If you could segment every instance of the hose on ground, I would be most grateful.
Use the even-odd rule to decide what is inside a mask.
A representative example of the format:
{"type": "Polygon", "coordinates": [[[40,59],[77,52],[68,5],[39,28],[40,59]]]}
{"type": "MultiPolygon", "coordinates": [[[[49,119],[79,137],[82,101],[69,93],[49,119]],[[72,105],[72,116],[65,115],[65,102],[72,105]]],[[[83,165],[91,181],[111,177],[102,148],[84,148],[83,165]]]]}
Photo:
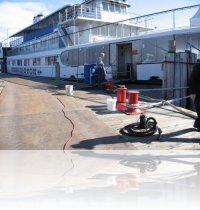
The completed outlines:
{"type": "Polygon", "coordinates": [[[63,113],[65,118],[71,123],[72,127],[72,129],[70,133],[70,136],[67,140],[63,147],[63,151],[65,151],[66,150],[69,143],[73,137],[74,132],[75,128],[75,124],[73,122],[70,118],[66,116],[66,114],[64,110],[66,106],[65,105],[61,100],[61,99],[57,97],[57,100],[61,103],[63,107],[62,112],[63,113]]]}
{"type": "Polygon", "coordinates": [[[140,114],[140,118],[139,122],[134,123],[127,125],[124,127],[120,129],[120,133],[128,136],[139,137],[145,137],[150,136],[154,134],[158,131],[158,136],[157,140],[160,140],[161,135],[162,131],[157,125],[157,123],[156,119],[152,117],[146,118],[146,116],[142,114],[141,116],[140,114]]]}

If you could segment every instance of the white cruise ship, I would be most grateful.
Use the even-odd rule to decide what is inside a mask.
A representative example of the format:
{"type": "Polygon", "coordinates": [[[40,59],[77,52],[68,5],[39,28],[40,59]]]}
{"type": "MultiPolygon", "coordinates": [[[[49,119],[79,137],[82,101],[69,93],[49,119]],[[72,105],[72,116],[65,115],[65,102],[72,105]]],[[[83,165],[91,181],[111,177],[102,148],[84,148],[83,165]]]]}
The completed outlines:
{"type": "Polygon", "coordinates": [[[45,17],[41,14],[34,17],[33,24],[12,35],[9,39],[10,41],[9,55],[7,57],[7,72],[15,74],[38,77],[77,78],[84,78],[84,70],[87,65],[94,65],[100,53],[102,52],[106,54],[104,62],[109,78],[118,79],[145,80],[152,76],[159,76],[162,80],[162,65],[169,53],[175,53],[189,51],[193,53],[198,57],[200,46],[200,18],[199,5],[176,9],[138,17],[130,17],[129,12],[130,6],[126,0],[85,0],[80,4],[67,4],[56,11],[45,17]],[[179,14],[188,14],[187,22],[182,16],[183,26],[177,23],[178,18],[180,22],[179,14]],[[170,16],[169,19],[166,15],[170,16]]]}

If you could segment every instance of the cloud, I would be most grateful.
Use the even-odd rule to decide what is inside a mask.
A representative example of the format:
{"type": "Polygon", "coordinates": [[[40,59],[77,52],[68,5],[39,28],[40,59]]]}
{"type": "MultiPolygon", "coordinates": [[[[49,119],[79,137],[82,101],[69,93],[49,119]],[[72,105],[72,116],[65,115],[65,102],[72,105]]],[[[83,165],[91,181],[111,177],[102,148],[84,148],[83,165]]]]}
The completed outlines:
{"type": "Polygon", "coordinates": [[[43,15],[46,15],[50,13],[49,9],[48,8],[44,3],[34,2],[25,2],[27,1],[21,2],[11,2],[5,1],[0,3],[0,41],[4,40],[7,36],[7,33],[9,36],[18,31],[32,24],[33,22],[33,17],[39,13],[43,13],[43,15]]]}

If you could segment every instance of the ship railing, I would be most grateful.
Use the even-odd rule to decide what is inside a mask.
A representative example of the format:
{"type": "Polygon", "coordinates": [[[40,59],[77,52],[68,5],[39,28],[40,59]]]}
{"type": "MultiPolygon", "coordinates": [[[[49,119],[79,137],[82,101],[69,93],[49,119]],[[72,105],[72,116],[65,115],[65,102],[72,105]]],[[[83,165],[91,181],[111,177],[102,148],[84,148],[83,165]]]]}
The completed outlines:
{"type": "Polygon", "coordinates": [[[199,9],[200,5],[198,4],[199,5],[194,5],[185,7],[168,10],[150,14],[146,15],[138,16],[139,17],[130,18],[128,21],[133,24],[136,25],[146,28],[151,28],[155,30],[168,30],[186,27],[191,27],[191,22],[190,24],[191,19],[199,9]]]}
{"type": "Polygon", "coordinates": [[[86,6],[80,5],[82,6],[74,6],[67,9],[66,10],[66,11],[61,14],[60,15],[60,21],[61,23],[64,22],[76,19],[80,17],[83,18],[99,19],[101,18],[101,14],[97,7],[91,8],[86,6]]]}
{"type": "Polygon", "coordinates": [[[190,20],[198,10],[200,5],[194,5],[194,6],[165,11],[148,15],[137,17],[131,18],[126,20],[109,23],[94,27],[92,27],[82,30],[75,31],[70,33],[71,36],[74,36],[75,40],[74,45],[78,45],[82,43],[81,38],[85,33],[89,33],[89,37],[88,42],[84,40],[84,44],[85,43],[98,42],[103,40],[101,39],[107,40],[111,38],[124,38],[132,36],[153,33],[156,31],[159,32],[166,32],[170,30],[175,30],[191,28],[190,20]]]}
{"type": "MultiPolygon", "coordinates": [[[[118,21],[113,23],[109,23],[101,25],[94,27],[89,27],[83,30],[79,30],[77,29],[68,34],[73,38],[73,45],[77,45],[91,43],[102,41],[104,37],[106,41],[110,38],[120,38],[133,37],[133,39],[135,35],[140,35],[152,33],[156,31],[159,32],[166,32],[172,30],[191,27],[190,24],[190,20],[194,15],[197,11],[199,9],[200,5],[193,5],[195,6],[180,8],[178,9],[165,11],[128,19],[123,21],[118,21]],[[130,22],[139,28],[131,27],[130,22]],[[86,34],[87,33],[88,40],[85,40],[86,34]],[[91,37],[95,37],[92,40],[91,37]]],[[[79,9],[81,8],[76,8],[77,15],[84,11],[79,9]]],[[[20,43],[18,47],[22,46],[20,43]]],[[[43,48],[47,49],[47,46],[43,48]]],[[[28,43],[31,45],[31,42],[28,43]]],[[[81,14],[84,15],[84,13],[81,14]]]]}
{"type": "Polygon", "coordinates": [[[20,45],[16,47],[11,48],[13,49],[9,52],[10,57],[12,54],[12,56],[16,55],[25,54],[31,53],[44,51],[48,50],[57,49],[59,48],[59,42],[60,38],[59,37],[55,37],[57,38],[53,38],[44,40],[38,40],[34,42],[23,44],[20,45]],[[54,40],[54,44],[53,42],[52,40],[54,40]]]}
{"type": "Polygon", "coordinates": [[[76,13],[76,17],[83,17],[96,19],[100,19],[101,15],[100,11],[98,11],[98,8],[94,7],[96,8],[82,7],[84,6],[77,8],[76,13]]]}

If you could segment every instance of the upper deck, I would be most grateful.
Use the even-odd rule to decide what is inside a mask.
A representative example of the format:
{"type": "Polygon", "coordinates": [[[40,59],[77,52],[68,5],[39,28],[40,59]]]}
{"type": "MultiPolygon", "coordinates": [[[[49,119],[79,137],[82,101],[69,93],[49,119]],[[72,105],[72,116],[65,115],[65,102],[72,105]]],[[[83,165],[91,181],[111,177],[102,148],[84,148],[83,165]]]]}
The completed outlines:
{"type": "Polygon", "coordinates": [[[84,3],[80,4],[74,5],[61,12],[60,13],[59,19],[60,23],[69,23],[75,19],[78,20],[96,20],[109,23],[109,22],[113,22],[113,20],[118,21],[124,20],[128,18],[129,18],[128,11],[128,7],[129,9],[130,5],[126,3],[126,0],[116,0],[110,1],[112,0],[103,1],[91,0],[89,1],[85,1],[84,3]]]}
{"type": "Polygon", "coordinates": [[[62,8],[23,30],[15,34],[11,38],[11,46],[12,48],[11,55],[25,54],[48,50],[57,49],[74,46],[79,46],[85,44],[115,40],[123,38],[136,39],[142,39],[143,35],[147,35],[150,37],[156,36],[156,34],[162,35],[162,32],[170,32],[170,34],[185,33],[179,29],[186,29],[185,34],[189,34],[195,29],[198,33],[200,22],[198,16],[199,5],[196,5],[145,15],[138,17],[130,17],[128,11],[129,5],[122,2],[117,3],[117,1],[100,1],[94,0],[92,1],[86,1],[82,4],[76,5],[66,5],[62,8]]]}
{"type": "MultiPolygon", "coordinates": [[[[113,20],[117,21],[121,21],[129,18],[128,13],[128,7],[131,7],[126,2],[126,0],[106,0],[102,1],[98,0],[88,0],[80,4],[67,4],[63,7],[49,15],[45,17],[41,15],[35,16],[33,20],[33,24],[18,32],[10,37],[10,43],[11,47],[15,47],[26,42],[29,42],[35,39],[54,33],[58,29],[58,25],[66,25],[69,27],[74,26],[80,22],[80,19],[82,25],[81,29],[87,29],[88,27],[87,21],[97,22],[102,22],[103,24],[113,22],[113,20]],[[87,22],[83,26],[83,21],[87,22]]],[[[79,28],[77,25],[77,31],[79,28]]]]}

